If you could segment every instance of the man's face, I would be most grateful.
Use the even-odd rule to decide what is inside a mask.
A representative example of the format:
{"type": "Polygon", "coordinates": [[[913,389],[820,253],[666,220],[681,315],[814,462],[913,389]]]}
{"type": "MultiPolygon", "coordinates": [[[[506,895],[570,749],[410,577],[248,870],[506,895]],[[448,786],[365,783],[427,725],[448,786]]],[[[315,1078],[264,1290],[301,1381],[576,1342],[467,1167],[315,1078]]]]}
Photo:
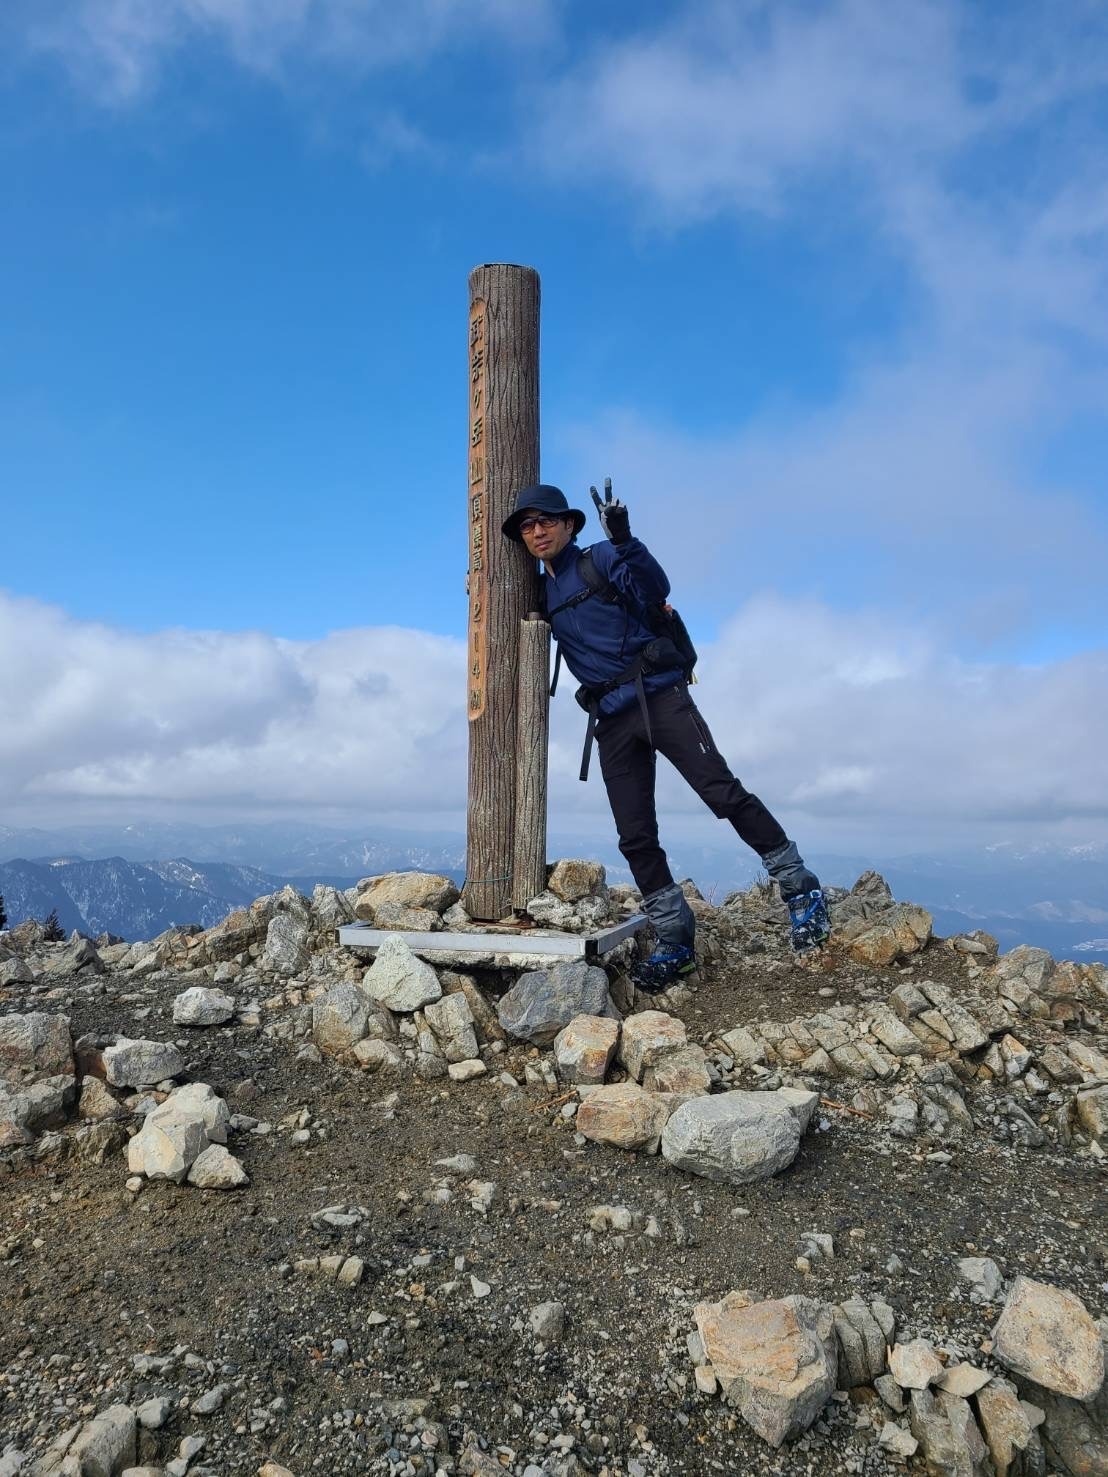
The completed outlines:
{"type": "Polygon", "coordinates": [[[573,537],[573,519],[565,516],[557,517],[528,508],[520,521],[520,531],[528,553],[549,564],[568,544],[573,537]]]}

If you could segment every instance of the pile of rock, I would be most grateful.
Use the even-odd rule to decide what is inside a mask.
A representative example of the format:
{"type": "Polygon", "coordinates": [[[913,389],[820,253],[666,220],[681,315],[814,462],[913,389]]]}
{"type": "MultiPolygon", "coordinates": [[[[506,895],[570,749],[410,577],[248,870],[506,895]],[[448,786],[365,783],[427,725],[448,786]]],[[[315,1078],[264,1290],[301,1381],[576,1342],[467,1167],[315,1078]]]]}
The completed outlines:
{"type": "Polygon", "coordinates": [[[1091,1474],[1108,1470],[1108,1390],[1104,1387],[1108,1322],[1097,1327],[1081,1300],[1068,1292],[1019,1276],[1013,1282],[990,1340],[994,1369],[955,1359],[923,1337],[897,1343],[894,1311],[885,1302],[852,1298],[836,1307],[801,1296],[760,1301],[747,1291],[730,1292],[720,1301],[695,1307],[696,1332],[688,1338],[699,1390],[710,1395],[718,1391],[769,1445],[776,1447],[810,1427],[837,1391],[871,1389],[870,1411],[884,1411],[874,1423],[877,1442],[888,1456],[905,1460],[920,1453],[930,1472],[964,1477],[1015,1477],[1044,1471],[1045,1458],[1067,1472],[1091,1474]]]}
{"type": "Polygon", "coordinates": [[[147,1114],[139,1131],[127,1144],[128,1168],[132,1175],[178,1183],[185,1179],[199,1188],[232,1189],[249,1184],[243,1164],[225,1148],[231,1116],[227,1105],[206,1083],[194,1082],[177,1088],[147,1114]]]}

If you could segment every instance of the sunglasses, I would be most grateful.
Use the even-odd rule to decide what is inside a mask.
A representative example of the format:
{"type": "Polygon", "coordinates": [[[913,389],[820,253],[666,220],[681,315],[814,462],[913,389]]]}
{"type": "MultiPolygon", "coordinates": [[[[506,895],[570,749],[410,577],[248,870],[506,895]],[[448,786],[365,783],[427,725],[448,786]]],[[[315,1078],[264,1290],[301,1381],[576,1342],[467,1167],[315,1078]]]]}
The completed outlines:
{"type": "Polygon", "coordinates": [[[521,520],[518,526],[521,533],[530,533],[537,528],[547,531],[563,521],[562,516],[550,515],[539,515],[525,518],[521,520]]]}

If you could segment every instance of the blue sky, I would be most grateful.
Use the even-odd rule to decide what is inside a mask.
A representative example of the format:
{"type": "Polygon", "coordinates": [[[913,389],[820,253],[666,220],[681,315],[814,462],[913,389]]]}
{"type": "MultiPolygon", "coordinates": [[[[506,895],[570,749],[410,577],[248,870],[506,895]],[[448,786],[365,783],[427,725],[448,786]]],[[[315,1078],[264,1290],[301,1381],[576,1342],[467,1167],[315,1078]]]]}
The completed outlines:
{"type": "MultiPolygon", "coordinates": [[[[0,496],[3,502],[0,643],[18,716],[0,805],[40,820],[77,805],[246,809],[286,802],[322,812],[350,795],[362,814],[456,808],[418,787],[429,760],[457,786],[464,747],[423,669],[447,687],[463,634],[466,273],[482,260],[525,261],[542,273],[542,472],[576,498],[610,472],[707,652],[704,703],[734,759],[810,828],[1029,825],[1104,831],[1108,780],[1089,778],[1104,729],[1108,652],[1106,443],[1108,19],[1091,3],[983,7],[946,0],[610,5],[417,0],[402,10],[363,0],[17,0],[0,17],[0,322],[0,496]],[[410,783],[373,788],[364,772],[404,763],[382,736],[398,729],[417,748],[410,783]],[[130,662],[145,675],[133,709],[105,721],[103,695],[130,662]],[[357,718],[340,739],[332,706],[341,652],[357,718]],[[393,673],[394,627],[424,655],[393,673]],[[307,757],[332,750],[319,784],[297,785],[307,757]],[[394,682],[400,690],[387,716],[368,708],[394,682]],[[223,692],[230,709],[193,722],[223,692]],[[1064,743],[1047,703],[1064,703],[1064,743]]],[[[571,714],[554,723],[561,804],[601,815],[570,783],[571,714]]]]}

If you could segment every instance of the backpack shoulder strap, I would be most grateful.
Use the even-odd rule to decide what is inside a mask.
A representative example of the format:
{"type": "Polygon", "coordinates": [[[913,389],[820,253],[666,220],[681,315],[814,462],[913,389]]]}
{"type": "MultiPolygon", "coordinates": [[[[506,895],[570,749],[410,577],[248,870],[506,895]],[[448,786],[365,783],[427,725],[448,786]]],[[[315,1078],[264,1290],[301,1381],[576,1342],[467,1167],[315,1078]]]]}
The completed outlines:
{"type": "Polygon", "coordinates": [[[622,596],[616,585],[604,577],[596,567],[592,546],[582,549],[577,562],[577,571],[590,593],[598,596],[608,603],[622,603],[622,596]]]}

